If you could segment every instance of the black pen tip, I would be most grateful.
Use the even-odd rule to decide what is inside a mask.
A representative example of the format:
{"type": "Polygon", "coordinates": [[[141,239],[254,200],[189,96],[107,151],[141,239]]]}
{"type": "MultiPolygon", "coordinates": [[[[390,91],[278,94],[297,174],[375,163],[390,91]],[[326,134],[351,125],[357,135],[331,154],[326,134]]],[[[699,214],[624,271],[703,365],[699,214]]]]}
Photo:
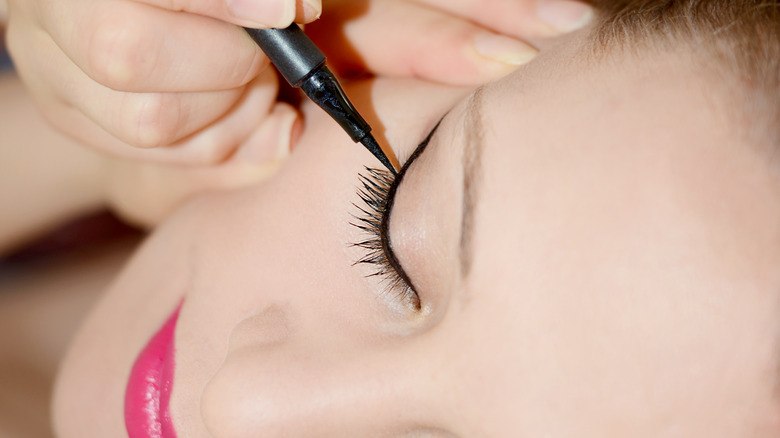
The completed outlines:
{"type": "Polygon", "coordinates": [[[370,133],[363,137],[360,141],[389,171],[394,175],[398,174],[396,170],[377,142],[370,133]]]}

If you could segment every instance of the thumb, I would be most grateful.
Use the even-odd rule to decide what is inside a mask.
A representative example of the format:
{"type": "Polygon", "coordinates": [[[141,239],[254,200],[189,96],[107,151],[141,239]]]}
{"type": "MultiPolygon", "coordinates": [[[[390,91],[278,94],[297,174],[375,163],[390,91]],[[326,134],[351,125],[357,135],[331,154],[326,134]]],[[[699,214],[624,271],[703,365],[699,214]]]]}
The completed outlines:
{"type": "Polygon", "coordinates": [[[293,21],[303,23],[314,21],[320,16],[322,9],[322,0],[172,0],[137,0],[160,8],[191,13],[210,17],[246,27],[261,28],[283,28],[289,26],[293,21]]]}

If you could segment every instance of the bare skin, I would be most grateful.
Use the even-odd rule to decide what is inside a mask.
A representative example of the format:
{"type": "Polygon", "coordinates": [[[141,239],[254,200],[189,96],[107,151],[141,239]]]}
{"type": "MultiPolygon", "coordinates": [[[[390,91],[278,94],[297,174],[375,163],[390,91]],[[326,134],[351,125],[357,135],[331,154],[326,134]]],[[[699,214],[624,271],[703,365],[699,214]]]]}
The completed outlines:
{"type": "Polygon", "coordinates": [[[183,300],[176,333],[176,378],[170,407],[179,436],[189,437],[357,437],[506,437],[703,436],[719,438],[770,438],[780,433],[780,416],[774,392],[780,251],[780,205],[776,177],[764,157],[740,139],[712,94],[714,85],[700,78],[684,56],[669,52],[640,58],[622,57],[595,66],[578,56],[584,33],[562,40],[531,63],[481,91],[480,117],[474,117],[472,92],[411,81],[374,81],[349,90],[362,107],[373,106],[375,124],[400,157],[406,157],[446,112],[438,132],[400,184],[389,224],[390,238],[401,266],[415,284],[422,310],[415,309],[370,274],[370,267],[352,265],[362,252],[348,244],[362,238],[351,224],[358,172],[373,162],[369,154],[351,144],[332,122],[309,107],[306,131],[285,166],[269,181],[248,189],[200,198],[167,220],[144,245],[85,323],[60,374],[55,400],[55,428],[61,437],[123,436],[122,403],[125,384],[135,356],[172,310],[183,300]],[[462,236],[463,156],[476,139],[474,120],[481,120],[482,148],[467,274],[458,250],[462,236]]]}
{"type": "MultiPolygon", "coordinates": [[[[8,44],[20,73],[39,106],[53,124],[79,142],[116,155],[160,163],[175,163],[192,166],[215,165],[252,146],[256,132],[274,125],[280,111],[288,119],[296,117],[292,108],[275,100],[278,83],[266,57],[239,26],[260,28],[289,26],[292,22],[313,23],[324,9],[321,0],[178,0],[174,2],[154,0],[59,0],[0,0],[0,26],[8,19],[8,44]]],[[[559,34],[583,25],[590,13],[586,5],[572,1],[547,1],[409,0],[333,1],[324,4],[327,16],[347,19],[328,25],[326,33],[339,44],[325,49],[334,58],[346,53],[352,66],[360,64],[363,72],[397,76],[413,75],[447,83],[472,84],[499,77],[533,56],[534,49],[523,41],[559,34]],[[397,37],[385,38],[388,29],[397,37]]],[[[259,159],[246,157],[250,163],[259,159]]]]}

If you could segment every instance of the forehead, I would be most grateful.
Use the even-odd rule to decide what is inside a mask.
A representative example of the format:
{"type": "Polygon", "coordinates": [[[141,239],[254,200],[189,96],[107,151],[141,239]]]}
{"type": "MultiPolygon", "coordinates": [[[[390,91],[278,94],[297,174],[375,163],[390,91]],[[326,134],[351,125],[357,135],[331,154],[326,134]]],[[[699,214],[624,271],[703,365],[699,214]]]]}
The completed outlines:
{"type": "MultiPolygon", "coordinates": [[[[526,397],[554,402],[578,418],[602,418],[618,414],[657,423],[666,415],[700,414],[713,419],[725,418],[718,409],[770,398],[767,382],[774,381],[779,284],[780,207],[775,178],[763,158],[736,137],[707,95],[708,89],[679,60],[661,59],[596,66],[569,60],[546,59],[487,89],[484,96],[485,149],[474,240],[474,264],[469,286],[473,318],[488,318],[492,323],[479,325],[483,339],[503,339],[499,351],[512,367],[490,375],[512,377],[526,397]]],[[[530,410],[540,414],[538,402],[530,410]]]]}
{"type": "MultiPolygon", "coordinates": [[[[481,100],[485,148],[482,159],[484,186],[485,220],[540,228],[556,228],[558,239],[565,236],[571,246],[580,243],[644,244],[646,251],[714,249],[699,260],[733,267],[729,270],[756,268],[755,258],[780,262],[777,251],[780,235],[780,190],[772,164],[758,149],[743,142],[712,96],[715,92],[706,81],[698,79],[685,61],[671,56],[656,59],[613,61],[602,66],[564,58],[565,54],[536,65],[486,89],[481,100]],[[661,245],[666,238],[671,248],[661,245]]],[[[497,228],[503,236],[524,234],[519,226],[497,228]]]]}

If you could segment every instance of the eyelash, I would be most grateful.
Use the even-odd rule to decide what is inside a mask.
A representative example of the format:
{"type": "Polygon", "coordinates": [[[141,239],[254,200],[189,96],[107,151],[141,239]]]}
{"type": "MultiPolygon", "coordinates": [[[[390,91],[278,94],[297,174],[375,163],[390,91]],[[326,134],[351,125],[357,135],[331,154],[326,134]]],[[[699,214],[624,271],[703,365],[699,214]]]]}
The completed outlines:
{"type": "Polygon", "coordinates": [[[387,234],[386,223],[390,208],[388,204],[396,176],[385,170],[366,167],[364,173],[359,174],[359,179],[361,186],[358,190],[358,195],[362,202],[363,206],[352,203],[361,213],[353,216],[356,221],[350,224],[366,233],[366,238],[351,245],[365,250],[366,254],[354,264],[362,264],[371,265],[375,272],[368,275],[379,278],[385,286],[388,293],[393,293],[401,301],[408,304],[418,311],[421,307],[420,298],[409,280],[402,271],[389,248],[390,243],[387,234]]]}
{"type": "Polygon", "coordinates": [[[389,218],[398,185],[409,167],[424,151],[444,118],[443,116],[409,157],[397,174],[392,174],[388,170],[366,167],[365,172],[358,175],[361,186],[358,190],[358,194],[365,207],[352,203],[361,213],[352,217],[357,221],[349,223],[367,234],[364,240],[351,245],[367,251],[354,265],[361,264],[371,265],[375,271],[368,276],[378,277],[386,287],[386,292],[395,294],[397,299],[419,311],[421,307],[421,301],[418,293],[393,252],[388,234],[389,218]]]}

